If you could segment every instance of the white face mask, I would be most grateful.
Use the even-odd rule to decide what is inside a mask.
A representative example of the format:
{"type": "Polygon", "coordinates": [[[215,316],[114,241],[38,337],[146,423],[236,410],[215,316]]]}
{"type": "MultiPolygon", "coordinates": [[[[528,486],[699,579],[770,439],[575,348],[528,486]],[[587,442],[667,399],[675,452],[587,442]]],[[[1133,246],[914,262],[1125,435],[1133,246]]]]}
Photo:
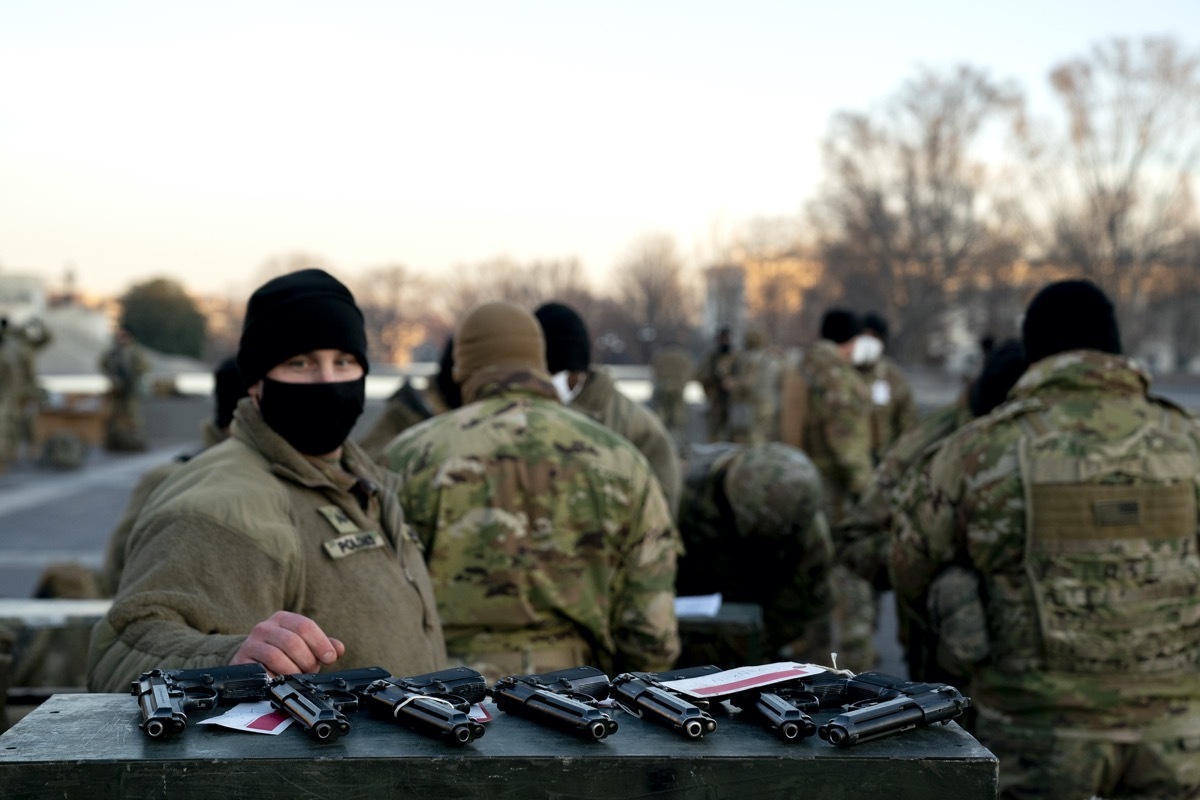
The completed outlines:
{"type": "Polygon", "coordinates": [[[852,347],[851,358],[852,363],[857,366],[863,366],[872,364],[879,360],[883,353],[883,341],[873,336],[864,334],[857,336],[852,347]]]}
{"type": "Polygon", "coordinates": [[[577,387],[572,389],[569,384],[569,378],[570,372],[565,370],[552,374],[551,381],[561,401],[565,405],[569,405],[579,393],[583,387],[583,381],[580,381],[577,387]]]}

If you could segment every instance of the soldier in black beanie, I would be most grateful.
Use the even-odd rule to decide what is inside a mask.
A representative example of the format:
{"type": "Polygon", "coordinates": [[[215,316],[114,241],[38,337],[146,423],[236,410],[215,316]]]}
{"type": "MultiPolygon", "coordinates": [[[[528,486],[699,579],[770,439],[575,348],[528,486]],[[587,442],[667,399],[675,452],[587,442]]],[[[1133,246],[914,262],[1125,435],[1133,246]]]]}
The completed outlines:
{"type": "Polygon", "coordinates": [[[535,314],[544,334],[547,366],[561,400],[632,442],[647,459],[659,482],[674,517],[677,512],[682,489],[682,475],[678,455],[673,438],[655,413],[624,395],[608,372],[592,368],[590,337],[586,324],[576,310],[563,303],[549,301],[536,309],[535,314]]]}
{"type": "Polygon", "coordinates": [[[89,685],[98,692],[127,688],[129,675],[155,668],[180,668],[258,662],[275,674],[308,673],[337,664],[339,669],[385,665],[396,674],[422,674],[445,666],[445,647],[432,588],[420,548],[404,526],[398,475],[383,470],[348,435],[364,406],[367,363],[363,317],[347,287],[325,271],[308,269],[275,278],[258,289],[249,300],[237,362],[247,394],[234,411],[230,438],[188,461],[164,481],[138,516],[124,551],[126,559],[110,615],[96,626],[89,655],[89,685]]]}
{"type": "Polygon", "coordinates": [[[363,316],[348,289],[334,277],[319,269],[307,269],[275,278],[256,291],[249,300],[237,360],[243,380],[267,424],[299,451],[308,456],[335,455],[365,407],[365,376],[369,369],[363,316]]]}

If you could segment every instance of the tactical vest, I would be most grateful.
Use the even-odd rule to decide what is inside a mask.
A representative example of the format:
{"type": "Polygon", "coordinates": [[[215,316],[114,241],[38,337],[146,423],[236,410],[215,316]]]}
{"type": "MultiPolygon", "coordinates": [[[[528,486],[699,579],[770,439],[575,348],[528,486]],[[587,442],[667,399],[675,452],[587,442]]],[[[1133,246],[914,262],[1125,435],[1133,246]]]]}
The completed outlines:
{"type": "Polygon", "coordinates": [[[1197,553],[1196,475],[1200,470],[1200,458],[1181,413],[1161,406],[1157,415],[1121,440],[1105,441],[1075,432],[1054,430],[1041,410],[1019,417],[1025,433],[1019,443],[1018,456],[1024,499],[1026,536],[1022,576],[994,576],[989,587],[1000,624],[993,623],[999,666],[1009,671],[1042,670],[1092,674],[1165,674],[1194,671],[1200,663],[1200,557],[1197,553]]]}

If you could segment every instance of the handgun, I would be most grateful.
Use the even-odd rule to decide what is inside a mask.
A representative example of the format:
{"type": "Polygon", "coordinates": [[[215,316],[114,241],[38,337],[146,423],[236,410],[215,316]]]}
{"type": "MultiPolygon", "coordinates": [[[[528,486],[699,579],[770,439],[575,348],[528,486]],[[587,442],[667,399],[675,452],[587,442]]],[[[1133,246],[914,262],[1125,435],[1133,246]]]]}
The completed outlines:
{"type": "Polygon", "coordinates": [[[351,727],[346,715],[357,710],[361,693],[375,681],[391,676],[388,671],[379,667],[369,667],[328,673],[303,673],[278,676],[271,680],[267,688],[267,697],[275,707],[287,713],[300,724],[308,735],[318,741],[328,741],[348,733],[351,727]]]}
{"type": "Polygon", "coordinates": [[[817,733],[817,726],[810,716],[783,696],[774,692],[770,686],[731,695],[726,699],[748,719],[766,727],[785,741],[798,741],[817,733]]]}
{"type": "Polygon", "coordinates": [[[847,681],[847,710],[817,729],[818,736],[834,745],[844,747],[934,723],[948,724],[970,707],[972,701],[948,684],[914,682],[881,673],[858,673],[847,681]]]}
{"type": "Polygon", "coordinates": [[[412,677],[387,676],[371,682],[359,692],[362,704],[377,715],[391,718],[409,728],[424,734],[442,737],[452,744],[465,745],[483,736],[485,728],[466,714],[470,706],[484,699],[487,693],[486,681],[478,671],[465,667],[456,667],[412,677]]]}
{"type": "Polygon", "coordinates": [[[137,696],[143,720],[139,726],[151,739],[161,739],[180,733],[186,726],[188,712],[215,708],[219,704],[230,704],[247,700],[254,701],[264,699],[269,681],[268,673],[260,663],[173,670],[155,669],[141,675],[131,684],[131,694],[137,696]]]}
{"type": "Polygon", "coordinates": [[[610,696],[610,678],[600,670],[589,666],[580,666],[540,674],[507,676],[499,679],[490,690],[497,707],[504,712],[522,716],[537,722],[556,727],[592,740],[598,741],[616,732],[619,726],[611,716],[593,704],[610,696]]]}
{"type": "Polygon", "coordinates": [[[614,702],[627,713],[671,728],[689,739],[696,740],[716,730],[718,724],[706,711],[707,703],[692,704],[662,684],[667,681],[698,677],[720,670],[715,667],[698,667],[659,673],[643,672],[631,672],[620,674],[612,681],[610,689],[614,702]]]}

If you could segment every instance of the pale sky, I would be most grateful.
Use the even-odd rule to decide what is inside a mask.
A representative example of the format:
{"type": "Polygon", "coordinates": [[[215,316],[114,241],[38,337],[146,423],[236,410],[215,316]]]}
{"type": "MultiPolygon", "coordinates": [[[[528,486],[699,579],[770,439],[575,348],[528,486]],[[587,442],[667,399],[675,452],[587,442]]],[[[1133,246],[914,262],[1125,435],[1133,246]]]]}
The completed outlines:
{"type": "Polygon", "coordinates": [[[577,256],[600,283],[636,239],[647,232],[671,233],[688,261],[698,265],[752,217],[799,215],[820,176],[819,142],[834,111],[876,107],[920,66],[941,69],[969,62],[998,79],[1014,79],[1037,100],[1052,65],[1112,36],[1175,35],[1186,47],[1200,46],[1200,3],[1195,0],[1011,0],[989,4],[925,0],[832,3],[680,0],[413,2],[345,0],[335,2],[0,0],[0,272],[42,275],[55,285],[70,264],[85,291],[115,293],[149,277],[172,276],[194,291],[244,293],[266,259],[299,251],[321,256],[347,275],[396,262],[433,274],[503,255],[521,261],[577,256]]]}

